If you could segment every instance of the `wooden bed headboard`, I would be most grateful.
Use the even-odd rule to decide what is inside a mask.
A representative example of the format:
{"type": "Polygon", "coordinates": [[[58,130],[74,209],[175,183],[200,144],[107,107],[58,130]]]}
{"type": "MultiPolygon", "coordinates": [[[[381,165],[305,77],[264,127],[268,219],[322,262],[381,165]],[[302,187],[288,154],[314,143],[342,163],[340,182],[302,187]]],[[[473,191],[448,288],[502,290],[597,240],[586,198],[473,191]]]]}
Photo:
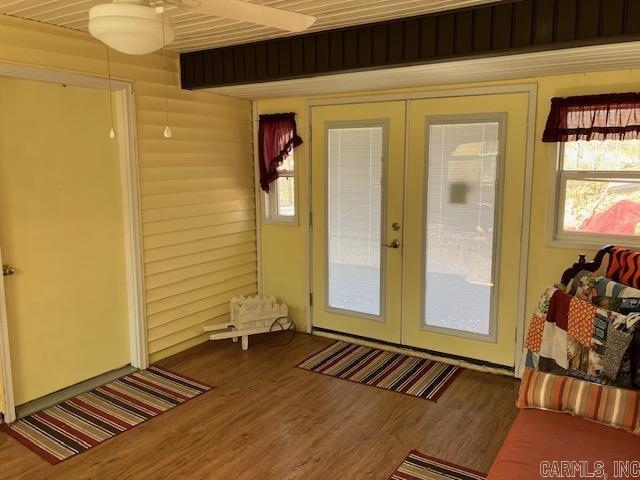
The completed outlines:
{"type": "Polygon", "coordinates": [[[578,273],[583,270],[594,272],[598,270],[601,266],[604,258],[610,252],[613,247],[612,245],[607,245],[598,251],[592,261],[588,262],[586,260],[586,254],[579,254],[579,260],[564,272],[561,279],[561,284],[566,285],[578,273]]]}

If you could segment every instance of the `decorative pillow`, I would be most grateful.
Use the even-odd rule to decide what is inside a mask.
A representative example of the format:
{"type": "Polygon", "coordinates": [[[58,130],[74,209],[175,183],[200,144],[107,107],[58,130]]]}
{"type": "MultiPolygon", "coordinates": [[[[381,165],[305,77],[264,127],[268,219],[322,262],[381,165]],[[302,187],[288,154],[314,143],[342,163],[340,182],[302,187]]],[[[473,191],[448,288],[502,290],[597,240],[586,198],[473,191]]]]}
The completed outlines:
{"type": "Polygon", "coordinates": [[[602,276],[598,276],[594,273],[586,270],[582,270],[571,280],[565,289],[565,292],[584,301],[592,302],[595,297],[640,298],[640,289],[634,288],[602,276]]]}
{"type": "Polygon", "coordinates": [[[596,281],[592,295],[592,296],[602,296],[628,298],[640,298],[640,290],[623,284],[605,277],[595,277],[596,281]]]}
{"type": "Polygon", "coordinates": [[[610,252],[610,259],[606,274],[606,277],[625,285],[636,288],[640,288],[640,252],[614,246],[610,252]]]}
{"type": "Polygon", "coordinates": [[[640,329],[636,328],[635,334],[630,346],[629,351],[629,364],[631,381],[634,388],[640,389],[640,329]]]}
{"type": "Polygon", "coordinates": [[[591,303],[592,299],[596,294],[595,291],[595,287],[600,277],[598,277],[592,272],[586,270],[582,270],[570,281],[565,290],[565,292],[581,300],[591,303]]]}
{"type": "Polygon", "coordinates": [[[532,370],[527,368],[524,372],[517,402],[518,408],[531,408],[556,411],[566,413],[617,428],[623,429],[640,436],[640,391],[629,390],[606,386],[570,377],[532,370]]]}
{"type": "Polygon", "coordinates": [[[593,304],[599,307],[624,314],[625,315],[632,313],[640,312],[640,298],[615,297],[599,296],[595,296],[592,300],[593,304]]]}

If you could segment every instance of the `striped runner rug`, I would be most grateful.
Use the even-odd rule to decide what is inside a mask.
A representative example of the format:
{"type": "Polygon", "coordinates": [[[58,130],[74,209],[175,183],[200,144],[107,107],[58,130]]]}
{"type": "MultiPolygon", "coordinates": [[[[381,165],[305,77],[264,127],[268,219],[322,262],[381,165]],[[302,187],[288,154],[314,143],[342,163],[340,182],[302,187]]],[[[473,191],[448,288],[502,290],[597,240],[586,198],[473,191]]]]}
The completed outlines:
{"type": "Polygon", "coordinates": [[[73,456],[84,452],[100,443],[132,428],[211,389],[212,387],[159,367],[152,366],[145,370],[133,373],[14,422],[7,431],[14,438],[53,464],[57,464],[73,456]]]}
{"type": "Polygon", "coordinates": [[[435,401],[439,398],[462,370],[456,366],[430,360],[373,348],[338,341],[301,363],[298,367],[306,370],[363,384],[435,401]]]}
{"type": "Polygon", "coordinates": [[[485,480],[487,475],[452,464],[423,454],[417,451],[411,451],[400,466],[391,476],[388,480],[485,480]]]}

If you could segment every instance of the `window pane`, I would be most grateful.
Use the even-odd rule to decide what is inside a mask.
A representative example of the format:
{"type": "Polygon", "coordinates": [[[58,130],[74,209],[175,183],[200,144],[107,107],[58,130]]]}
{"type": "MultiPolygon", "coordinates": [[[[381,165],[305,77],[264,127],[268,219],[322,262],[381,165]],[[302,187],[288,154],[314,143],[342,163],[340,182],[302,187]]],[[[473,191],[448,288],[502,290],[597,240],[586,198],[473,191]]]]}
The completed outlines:
{"type": "Polygon", "coordinates": [[[277,186],[276,190],[277,194],[276,205],[277,211],[277,215],[282,216],[295,216],[295,181],[293,177],[284,176],[277,179],[277,186]]]}
{"type": "Polygon", "coordinates": [[[342,128],[328,129],[328,268],[329,306],[336,308],[374,315],[381,315],[381,261],[382,167],[383,127],[364,127],[360,128],[342,128]]]}
{"type": "Polygon", "coordinates": [[[434,125],[429,128],[426,229],[426,267],[424,324],[428,325],[482,334],[489,334],[493,277],[494,218],[496,206],[496,185],[499,123],[495,122],[478,123],[434,125]]]}
{"type": "Polygon", "coordinates": [[[294,157],[293,152],[284,158],[282,163],[277,167],[277,171],[280,172],[293,172],[294,170],[294,157]]]}
{"type": "Polygon", "coordinates": [[[640,140],[627,140],[623,141],[611,140],[604,141],[584,141],[568,142],[564,144],[563,169],[573,171],[600,171],[604,170],[613,171],[640,171],[640,140]]]}
{"type": "Polygon", "coordinates": [[[570,179],[566,181],[565,196],[565,203],[563,229],[567,232],[583,232],[605,234],[636,236],[640,235],[640,184],[637,180],[599,179],[578,180],[570,179]]]}

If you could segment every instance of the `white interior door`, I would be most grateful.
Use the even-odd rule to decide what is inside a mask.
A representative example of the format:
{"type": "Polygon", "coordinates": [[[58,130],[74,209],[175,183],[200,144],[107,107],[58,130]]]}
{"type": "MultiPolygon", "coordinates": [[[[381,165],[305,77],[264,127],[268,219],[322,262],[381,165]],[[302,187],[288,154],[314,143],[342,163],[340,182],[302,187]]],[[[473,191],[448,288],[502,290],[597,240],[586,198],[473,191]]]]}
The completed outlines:
{"type": "Polygon", "coordinates": [[[15,403],[19,405],[129,363],[130,357],[128,296],[124,238],[123,200],[117,143],[107,137],[110,126],[109,99],[104,90],[0,77],[0,240],[3,262],[12,266],[16,272],[4,277],[15,403]]]}

